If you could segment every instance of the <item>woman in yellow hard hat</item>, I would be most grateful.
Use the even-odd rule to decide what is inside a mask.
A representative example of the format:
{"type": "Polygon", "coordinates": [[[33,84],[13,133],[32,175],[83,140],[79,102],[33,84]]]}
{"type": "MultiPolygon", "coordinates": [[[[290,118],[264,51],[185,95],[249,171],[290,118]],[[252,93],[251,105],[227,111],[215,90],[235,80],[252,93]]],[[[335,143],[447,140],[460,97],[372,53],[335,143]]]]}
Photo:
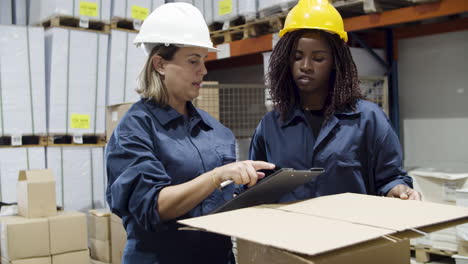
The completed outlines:
{"type": "Polygon", "coordinates": [[[191,101],[198,96],[203,77],[208,73],[204,64],[209,50],[215,50],[211,42],[208,28],[199,10],[187,3],[169,3],[161,6],[152,12],[144,22],[134,42],[142,46],[148,57],[141,73],[138,90],[142,98],[131,107],[113,132],[106,149],[106,157],[108,181],[107,200],[112,211],[122,218],[128,237],[123,257],[123,264],[233,263],[231,238],[205,232],[180,230],[176,220],[207,214],[234,196],[235,183],[220,189],[221,182],[231,180],[238,184],[254,185],[264,174],[256,171],[262,169],[273,169],[275,165],[260,161],[235,162],[235,138],[231,131],[205,112],[194,107],[191,101]]]}
{"type": "Polygon", "coordinates": [[[402,168],[402,153],[400,143],[385,114],[376,104],[363,100],[359,86],[357,70],[347,43],[347,34],[344,30],[343,20],[334,7],[325,0],[300,0],[287,16],[284,27],[280,32],[280,39],[272,51],[267,77],[274,106],[274,111],[267,113],[258,126],[252,139],[249,155],[251,159],[268,161],[285,168],[304,169],[315,167],[323,167],[326,171],[313,181],[300,187],[281,198],[280,203],[339,193],[350,192],[420,200],[420,194],[412,189],[412,180],[402,168]]]}

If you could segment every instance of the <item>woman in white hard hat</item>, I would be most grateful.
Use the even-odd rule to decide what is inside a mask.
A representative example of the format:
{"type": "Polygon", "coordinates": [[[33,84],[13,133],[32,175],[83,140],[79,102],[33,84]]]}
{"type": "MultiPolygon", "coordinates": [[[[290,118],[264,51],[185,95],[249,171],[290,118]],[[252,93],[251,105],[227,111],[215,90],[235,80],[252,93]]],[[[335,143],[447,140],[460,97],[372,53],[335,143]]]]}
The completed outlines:
{"type": "Polygon", "coordinates": [[[299,0],[298,4],[291,10],[280,33],[280,39],[272,52],[267,77],[275,110],[267,114],[258,125],[250,147],[249,158],[273,162],[279,167],[302,169],[321,167],[325,169],[324,173],[311,182],[300,187],[281,198],[280,202],[301,200],[326,195],[348,192],[421,200],[419,193],[412,189],[412,180],[402,168],[402,156],[400,142],[386,116],[377,105],[363,99],[359,86],[357,70],[346,42],[347,37],[341,16],[327,0],[299,0]]]}
{"type": "Polygon", "coordinates": [[[208,29],[200,11],[190,4],[182,3],[169,3],[161,6],[152,12],[144,22],[139,33],[135,39],[135,43],[142,46],[148,57],[140,78],[138,91],[143,98],[130,108],[113,133],[106,150],[107,172],[108,177],[107,200],[112,211],[122,218],[128,238],[123,257],[123,263],[147,264],[162,263],[233,263],[230,238],[205,232],[178,230],[177,220],[207,214],[234,196],[235,183],[220,189],[221,182],[231,180],[238,184],[254,185],[264,174],[256,171],[262,169],[273,169],[275,165],[261,161],[251,161],[235,162],[235,139],[231,131],[205,112],[194,107],[191,101],[198,96],[201,83],[207,72],[204,63],[209,50],[214,51],[208,29]]]}

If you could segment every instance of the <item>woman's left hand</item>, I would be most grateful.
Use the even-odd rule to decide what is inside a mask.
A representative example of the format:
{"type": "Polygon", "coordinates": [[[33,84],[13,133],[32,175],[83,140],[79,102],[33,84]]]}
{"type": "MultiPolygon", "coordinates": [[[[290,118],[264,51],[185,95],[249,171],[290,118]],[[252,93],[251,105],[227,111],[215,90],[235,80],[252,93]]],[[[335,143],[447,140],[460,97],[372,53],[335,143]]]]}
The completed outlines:
{"type": "Polygon", "coordinates": [[[391,197],[398,198],[405,200],[421,200],[421,194],[408,186],[403,184],[399,184],[395,186],[387,193],[387,197],[391,197]]]}

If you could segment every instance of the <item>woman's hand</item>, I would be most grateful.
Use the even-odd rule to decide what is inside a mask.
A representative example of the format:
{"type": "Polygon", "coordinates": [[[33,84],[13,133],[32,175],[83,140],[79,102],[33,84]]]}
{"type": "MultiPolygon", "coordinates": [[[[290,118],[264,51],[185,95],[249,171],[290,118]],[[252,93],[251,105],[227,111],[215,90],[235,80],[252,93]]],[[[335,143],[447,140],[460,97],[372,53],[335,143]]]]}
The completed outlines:
{"type": "Polygon", "coordinates": [[[218,187],[223,181],[231,180],[237,184],[248,184],[248,188],[256,184],[257,180],[262,178],[266,175],[262,172],[258,172],[258,170],[267,169],[271,170],[275,168],[274,164],[262,161],[257,161],[247,160],[245,161],[237,162],[228,164],[217,168],[213,171],[214,173],[215,185],[216,183],[218,187]]]}
{"type": "Polygon", "coordinates": [[[391,197],[398,198],[405,200],[421,200],[421,194],[408,186],[403,184],[399,184],[395,186],[387,193],[387,197],[391,197]]]}

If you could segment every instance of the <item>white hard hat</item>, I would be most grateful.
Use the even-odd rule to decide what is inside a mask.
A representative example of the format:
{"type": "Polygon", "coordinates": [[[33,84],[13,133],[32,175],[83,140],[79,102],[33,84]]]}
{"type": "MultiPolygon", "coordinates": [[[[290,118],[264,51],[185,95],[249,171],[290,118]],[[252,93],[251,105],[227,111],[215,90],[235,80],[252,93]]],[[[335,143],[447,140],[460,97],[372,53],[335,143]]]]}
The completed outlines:
{"type": "Polygon", "coordinates": [[[163,4],[153,11],[144,21],[138,34],[134,40],[134,44],[141,46],[148,56],[154,46],[158,44],[162,44],[180,46],[187,46],[207,48],[210,51],[220,51],[214,47],[211,41],[208,27],[201,13],[197,8],[190,4],[181,2],[163,4]]]}

